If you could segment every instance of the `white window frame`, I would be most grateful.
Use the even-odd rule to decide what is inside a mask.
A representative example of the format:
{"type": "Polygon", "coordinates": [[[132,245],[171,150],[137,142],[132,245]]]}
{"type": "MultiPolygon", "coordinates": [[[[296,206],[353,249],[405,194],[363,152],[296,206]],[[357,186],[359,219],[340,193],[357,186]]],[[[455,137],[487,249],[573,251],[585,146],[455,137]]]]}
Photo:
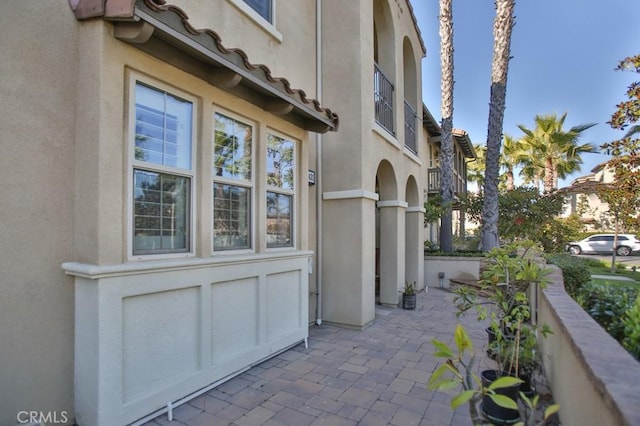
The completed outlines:
{"type": "Polygon", "coordinates": [[[233,255],[256,252],[256,232],[257,228],[256,213],[257,209],[256,176],[260,169],[256,163],[256,153],[259,148],[260,142],[258,138],[258,127],[254,121],[248,118],[215,106],[212,113],[211,146],[211,156],[210,160],[211,170],[211,181],[210,185],[211,197],[210,231],[211,235],[211,252],[215,255],[233,255]],[[218,250],[215,250],[214,221],[215,208],[214,207],[214,183],[227,184],[242,187],[249,188],[250,192],[249,207],[249,230],[250,234],[249,241],[250,248],[218,250]],[[215,145],[215,126],[217,114],[223,115],[229,118],[240,122],[251,127],[252,131],[251,168],[251,178],[249,181],[243,180],[236,180],[228,178],[216,176],[214,167],[215,145]]]}
{"type": "Polygon", "coordinates": [[[243,0],[226,0],[234,6],[246,16],[252,20],[266,32],[279,42],[283,42],[283,35],[277,30],[276,25],[277,8],[276,7],[277,0],[271,0],[271,22],[264,18],[243,0]]]}
{"type": "Polygon", "coordinates": [[[135,72],[128,72],[127,110],[128,118],[127,144],[128,148],[126,212],[127,222],[127,251],[129,260],[138,260],[194,257],[196,248],[196,217],[197,205],[196,198],[197,194],[196,145],[198,138],[197,129],[197,120],[199,105],[198,98],[188,93],[160,81],[135,72]],[[187,250],[178,252],[166,252],[134,254],[134,170],[145,170],[188,178],[190,182],[188,207],[189,211],[188,215],[187,250]],[[138,82],[157,90],[166,92],[192,103],[191,126],[190,170],[152,163],[135,159],[136,113],[136,87],[138,82]]]}
{"type": "Polygon", "coordinates": [[[268,136],[271,135],[284,139],[293,143],[293,164],[292,168],[293,172],[293,189],[291,190],[269,185],[267,179],[267,165],[266,161],[262,165],[260,172],[265,176],[266,183],[264,193],[265,204],[262,213],[264,215],[265,227],[262,231],[265,239],[265,247],[267,251],[286,251],[295,250],[297,246],[297,241],[298,209],[298,191],[299,183],[298,181],[299,149],[300,140],[277,131],[277,130],[268,127],[264,137],[265,161],[267,158],[266,151],[268,144],[268,136]],[[269,247],[267,240],[267,210],[266,201],[268,192],[291,196],[291,244],[286,246],[273,247],[269,247]]]}

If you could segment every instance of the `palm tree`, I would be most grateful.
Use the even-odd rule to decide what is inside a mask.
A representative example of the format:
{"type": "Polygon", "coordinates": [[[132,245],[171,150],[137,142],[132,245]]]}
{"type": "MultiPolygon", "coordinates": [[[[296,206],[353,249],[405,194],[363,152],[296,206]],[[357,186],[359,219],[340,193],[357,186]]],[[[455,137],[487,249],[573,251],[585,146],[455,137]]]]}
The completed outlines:
{"type": "Polygon", "coordinates": [[[440,230],[440,249],[447,254],[453,252],[452,218],[453,190],[453,85],[453,33],[452,10],[452,0],[440,0],[439,6],[440,10],[439,22],[441,73],[441,103],[442,127],[440,163],[441,171],[441,186],[440,191],[442,211],[440,230]]]}
{"type": "Polygon", "coordinates": [[[564,113],[559,119],[555,114],[545,115],[535,115],[535,127],[532,131],[523,125],[517,125],[524,134],[522,141],[531,153],[531,157],[540,159],[543,163],[543,170],[539,170],[539,174],[543,179],[543,188],[545,192],[551,192],[557,188],[559,178],[563,178],[572,173],[580,170],[580,166],[583,162],[581,155],[588,152],[596,152],[596,147],[588,143],[580,144],[581,133],[595,125],[595,123],[578,125],[571,128],[567,131],[563,129],[567,113],[564,113]]]}
{"type": "Polygon", "coordinates": [[[499,165],[506,95],[506,89],[512,29],[514,24],[514,16],[515,0],[496,0],[496,16],[494,22],[494,38],[489,113],[487,143],[483,209],[482,218],[482,251],[487,252],[499,245],[498,226],[498,186],[500,163],[499,165]]]}
{"type": "Polygon", "coordinates": [[[474,144],[474,150],[476,157],[474,161],[468,163],[467,172],[467,181],[477,183],[479,192],[481,192],[484,185],[485,159],[486,148],[484,145],[474,144]]]}
{"type": "Polygon", "coordinates": [[[511,136],[504,134],[502,154],[500,160],[501,166],[506,170],[505,174],[505,185],[507,190],[510,191],[514,189],[515,185],[514,183],[515,179],[514,172],[515,168],[522,165],[528,157],[527,153],[523,148],[523,144],[511,136]]]}

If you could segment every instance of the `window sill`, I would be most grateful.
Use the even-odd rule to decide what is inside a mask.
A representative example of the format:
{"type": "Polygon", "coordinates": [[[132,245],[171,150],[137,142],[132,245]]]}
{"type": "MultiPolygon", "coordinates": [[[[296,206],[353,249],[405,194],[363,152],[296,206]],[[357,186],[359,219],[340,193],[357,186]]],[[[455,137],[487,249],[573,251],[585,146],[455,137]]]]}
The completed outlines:
{"type": "Polygon", "coordinates": [[[374,120],[372,126],[373,131],[384,139],[389,143],[398,149],[401,149],[400,145],[396,137],[391,134],[383,127],[374,120]]]}
{"type": "Polygon", "coordinates": [[[128,262],[120,264],[99,265],[74,262],[68,262],[61,265],[66,274],[91,279],[98,279],[107,277],[133,275],[141,274],[150,272],[169,271],[186,269],[203,268],[218,265],[228,265],[233,264],[238,265],[274,259],[280,260],[290,258],[310,257],[313,253],[312,251],[292,249],[286,252],[246,255],[241,255],[225,257],[175,259],[151,260],[144,262],[128,262]]]}

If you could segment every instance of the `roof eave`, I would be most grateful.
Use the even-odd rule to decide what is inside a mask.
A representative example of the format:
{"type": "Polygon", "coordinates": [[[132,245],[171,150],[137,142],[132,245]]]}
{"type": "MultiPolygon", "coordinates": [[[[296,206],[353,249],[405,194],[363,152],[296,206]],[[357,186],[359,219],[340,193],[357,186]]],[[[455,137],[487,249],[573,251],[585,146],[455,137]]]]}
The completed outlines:
{"type": "Polygon", "coordinates": [[[164,61],[171,63],[219,88],[244,99],[306,130],[318,133],[337,130],[339,121],[337,114],[321,106],[317,100],[307,98],[303,91],[291,88],[286,79],[274,77],[267,66],[251,64],[243,50],[228,48],[222,45],[220,38],[212,29],[198,30],[191,26],[187,14],[176,6],[164,6],[164,0],[69,0],[78,19],[87,19],[88,15],[114,21],[116,38],[128,43],[164,61]],[[101,15],[95,15],[100,8],[103,4],[101,15]]]}

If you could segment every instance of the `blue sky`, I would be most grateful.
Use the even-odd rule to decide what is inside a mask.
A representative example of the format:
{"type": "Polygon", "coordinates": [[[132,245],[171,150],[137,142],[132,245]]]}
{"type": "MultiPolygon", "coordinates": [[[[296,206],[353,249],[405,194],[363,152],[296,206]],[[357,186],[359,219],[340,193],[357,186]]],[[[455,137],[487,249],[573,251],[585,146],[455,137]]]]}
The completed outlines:
{"type": "MultiPolygon", "coordinates": [[[[517,0],[515,8],[516,23],[512,37],[504,127],[505,133],[518,138],[522,134],[517,125],[522,124],[529,128],[534,127],[534,115],[567,113],[565,129],[579,124],[598,123],[594,127],[584,132],[582,141],[597,145],[622,137],[622,132],[611,129],[607,123],[619,102],[625,100],[625,92],[629,84],[640,79],[637,73],[613,71],[620,59],[640,53],[640,0],[517,0]]],[[[466,130],[474,143],[484,144],[486,139],[493,37],[494,0],[453,0],[454,38],[454,127],[466,130]]],[[[428,55],[423,60],[423,100],[435,118],[440,121],[440,72],[437,0],[411,0],[428,55]]],[[[568,184],[576,177],[585,174],[608,157],[602,154],[584,154],[582,171],[561,182],[560,187],[568,184]]]]}

